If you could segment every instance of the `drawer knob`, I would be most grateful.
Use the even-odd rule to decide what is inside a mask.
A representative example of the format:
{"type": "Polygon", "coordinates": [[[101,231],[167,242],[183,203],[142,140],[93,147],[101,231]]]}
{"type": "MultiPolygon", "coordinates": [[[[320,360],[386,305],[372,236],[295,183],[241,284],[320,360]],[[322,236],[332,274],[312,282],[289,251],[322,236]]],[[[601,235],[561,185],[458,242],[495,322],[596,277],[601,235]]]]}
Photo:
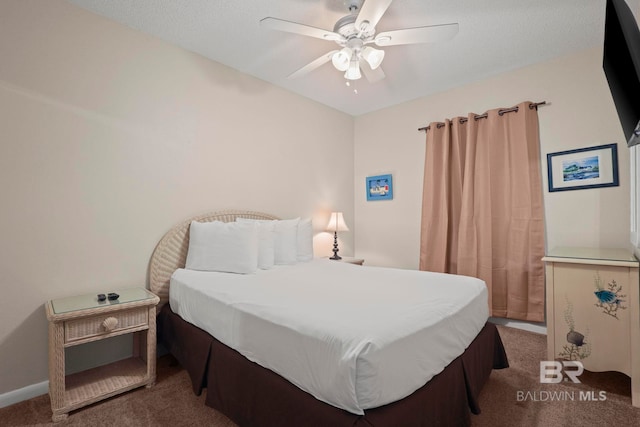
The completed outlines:
{"type": "Polygon", "coordinates": [[[116,327],[118,323],[118,319],[114,317],[109,317],[104,320],[102,324],[106,331],[111,331],[116,328],[116,327]]]}

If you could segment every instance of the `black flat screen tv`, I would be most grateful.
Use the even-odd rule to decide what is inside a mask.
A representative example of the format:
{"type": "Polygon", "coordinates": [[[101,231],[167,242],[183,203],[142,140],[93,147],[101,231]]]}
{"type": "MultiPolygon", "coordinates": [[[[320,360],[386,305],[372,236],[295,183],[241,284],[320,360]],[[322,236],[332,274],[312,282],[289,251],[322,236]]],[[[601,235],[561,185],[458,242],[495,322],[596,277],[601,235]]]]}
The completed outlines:
{"type": "Polygon", "coordinates": [[[640,144],[640,30],[637,22],[631,10],[625,0],[607,0],[606,6],[604,44],[603,65],[604,70],[622,128],[629,147],[640,144]]]}

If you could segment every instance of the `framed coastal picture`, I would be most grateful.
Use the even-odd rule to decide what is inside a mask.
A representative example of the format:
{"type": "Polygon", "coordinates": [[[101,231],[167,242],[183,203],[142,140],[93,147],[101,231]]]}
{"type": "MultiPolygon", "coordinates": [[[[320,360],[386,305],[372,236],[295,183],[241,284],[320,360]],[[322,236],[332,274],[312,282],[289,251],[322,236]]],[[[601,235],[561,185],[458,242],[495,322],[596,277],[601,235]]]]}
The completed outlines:
{"type": "Polygon", "coordinates": [[[385,175],[371,176],[366,178],[366,185],[367,199],[368,201],[379,200],[388,200],[393,199],[393,193],[392,174],[387,174],[385,175]]]}
{"type": "Polygon", "coordinates": [[[619,186],[617,144],[602,145],[547,154],[547,160],[549,192],[619,186]]]}

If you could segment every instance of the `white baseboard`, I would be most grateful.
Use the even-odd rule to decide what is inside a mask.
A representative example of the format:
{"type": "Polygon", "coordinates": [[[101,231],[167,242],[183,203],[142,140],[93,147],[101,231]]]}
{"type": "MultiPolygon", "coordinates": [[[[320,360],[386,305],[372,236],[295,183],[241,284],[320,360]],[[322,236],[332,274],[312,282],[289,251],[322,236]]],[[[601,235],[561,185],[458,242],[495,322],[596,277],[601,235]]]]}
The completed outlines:
{"type": "Polygon", "coordinates": [[[546,325],[542,323],[537,323],[522,321],[515,320],[503,318],[498,318],[490,317],[489,321],[493,323],[506,326],[529,331],[546,335],[547,331],[546,325]]]}
{"type": "Polygon", "coordinates": [[[15,390],[2,394],[0,394],[0,408],[6,407],[16,403],[30,399],[48,393],[48,388],[49,382],[45,381],[40,383],[34,384],[15,390]]]}

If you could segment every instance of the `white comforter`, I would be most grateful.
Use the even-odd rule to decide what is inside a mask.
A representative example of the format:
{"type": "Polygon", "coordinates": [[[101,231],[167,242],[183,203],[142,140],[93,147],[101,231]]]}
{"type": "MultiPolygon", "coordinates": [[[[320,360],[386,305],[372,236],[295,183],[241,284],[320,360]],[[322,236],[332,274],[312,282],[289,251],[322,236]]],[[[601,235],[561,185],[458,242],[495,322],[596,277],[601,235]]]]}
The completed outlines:
{"type": "Polygon", "coordinates": [[[399,269],[359,266],[322,259],[289,266],[280,266],[248,275],[195,271],[180,269],[173,274],[170,285],[170,305],[174,312],[256,363],[277,373],[322,401],[356,414],[404,398],[425,384],[465,350],[488,320],[487,290],[484,281],[470,277],[399,269]]]}

